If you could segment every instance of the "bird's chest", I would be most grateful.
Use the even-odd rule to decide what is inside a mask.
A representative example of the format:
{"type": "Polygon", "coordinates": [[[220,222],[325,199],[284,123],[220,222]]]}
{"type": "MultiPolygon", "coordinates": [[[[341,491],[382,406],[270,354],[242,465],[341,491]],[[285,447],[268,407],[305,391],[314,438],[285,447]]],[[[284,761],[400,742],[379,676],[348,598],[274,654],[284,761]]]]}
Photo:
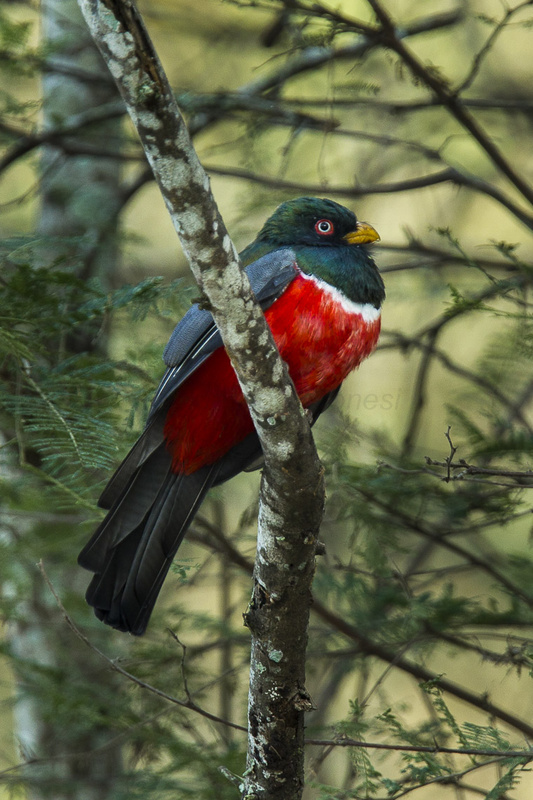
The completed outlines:
{"type": "Polygon", "coordinates": [[[284,293],[265,313],[281,355],[288,365],[290,373],[303,404],[308,405],[339,386],[346,376],[366,358],[376,346],[380,330],[380,311],[370,304],[354,304],[337,290],[316,278],[300,274],[290,285],[284,293]]]}

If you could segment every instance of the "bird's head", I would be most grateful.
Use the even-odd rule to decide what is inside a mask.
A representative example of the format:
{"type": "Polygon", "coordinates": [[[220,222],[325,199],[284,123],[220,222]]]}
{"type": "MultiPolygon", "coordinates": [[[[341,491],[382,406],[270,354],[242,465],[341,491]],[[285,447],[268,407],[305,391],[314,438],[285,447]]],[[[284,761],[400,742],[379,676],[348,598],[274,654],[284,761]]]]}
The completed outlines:
{"type": "Polygon", "coordinates": [[[373,227],[367,223],[359,222],[352,211],[331,200],[311,197],[303,197],[282,203],[259,232],[256,241],[279,247],[304,245],[311,246],[319,246],[366,245],[379,240],[379,236],[373,227]]]}
{"type": "Polygon", "coordinates": [[[282,203],[266,222],[254,242],[243,252],[248,261],[275,249],[289,247],[295,254],[298,265],[302,271],[326,282],[339,290],[349,299],[358,303],[370,303],[379,309],[384,299],[385,293],[382,279],[367,246],[379,240],[379,236],[372,226],[364,222],[359,222],[352,211],[331,200],[309,197],[304,197],[282,203]]]}

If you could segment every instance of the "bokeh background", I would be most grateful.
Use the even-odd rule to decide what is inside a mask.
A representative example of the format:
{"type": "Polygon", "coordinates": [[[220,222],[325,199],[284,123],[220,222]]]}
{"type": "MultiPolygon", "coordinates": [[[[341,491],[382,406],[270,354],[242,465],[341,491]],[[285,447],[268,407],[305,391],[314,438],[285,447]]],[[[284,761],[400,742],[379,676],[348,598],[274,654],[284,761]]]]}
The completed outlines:
{"type": "MultiPolygon", "coordinates": [[[[307,194],[335,198],[378,228],[382,242],[373,249],[388,288],[381,342],[375,354],[347,381],[337,402],[315,429],[327,472],[328,499],[309,644],[309,689],[318,709],[308,716],[308,735],[331,743],[309,746],[307,798],[528,798],[533,791],[527,760],[501,756],[506,749],[523,749],[532,738],[530,513],[533,380],[530,294],[533,216],[531,4],[481,0],[427,3],[354,0],[332,3],[145,0],[139,6],[186,117],[224,219],[239,249],[249,243],[272,210],[285,199],[307,194]],[[386,752],[333,746],[340,734],[399,748],[386,752]],[[401,750],[435,745],[478,750],[472,757],[401,750]]],[[[250,588],[258,475],[241,476],[211,495],[180,552],[147,635],[139,642],[101,628],[82,603],[87,578],[74,559],[98,519],[97,494],[140,428],[162,369],[160,355],[167,337],[195,294],[188,267],[134,133],[72,0],[43,0],[42,4],[9,2],[1,7],[0,234],[2,241],[0,513],[3,629],[1,759],[3,795],[28,798],[237,797],[238,789],[221,769],[242,775],[245,736],[197,710],[245,725],[248,638],[242,620],[250,588]],[[40,560],[79,635],[70,628],[36,564],[40,560]],[[157,687],[192,709],[152,694],[140,681],[157,687]],[[113,673],[111,661],[131,675],[113,673]]]]}

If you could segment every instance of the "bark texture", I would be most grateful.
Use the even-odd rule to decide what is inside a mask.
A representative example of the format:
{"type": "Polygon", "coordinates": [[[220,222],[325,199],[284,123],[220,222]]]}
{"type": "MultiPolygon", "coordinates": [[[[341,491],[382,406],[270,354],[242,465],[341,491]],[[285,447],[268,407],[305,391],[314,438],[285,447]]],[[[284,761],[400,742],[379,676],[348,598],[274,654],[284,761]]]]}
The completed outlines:
{"type": "Polygon", "coordinates": [[[244,621],[252,633],[252,642],[248,718],[248,753],[243,798],[298,798],[303,788],[304,713],[313,707],[305,686],[305,657],[315,551],[318,531],[316,520],[321,517],[322,499],[322,485],[317,481],[315,495],[309,499],[309,486],[303,475],[277,481],[276,473],[265,471],[262,481],[253,595],[244,621]]]}
{"type": "Polygon", "coordinates": [[[311,706],[305,691],[305,651],[316,538],[322,517],[324,494],[322,471],[305,414],[244,273],[209,188],[209,180],[198,159],[184,121],[136,7],[127,0],[78,0],[93,36],[116,81],[141,140],[196,279],[205,294],[248,403],[264,451],[265,467],[261,490],[257,556],[252,603],[245,619],[252,633],[252,658],[250,683],[248,767],[242,789],[245,798],[298,798],[303,785],[303,714],[311,706]]]}

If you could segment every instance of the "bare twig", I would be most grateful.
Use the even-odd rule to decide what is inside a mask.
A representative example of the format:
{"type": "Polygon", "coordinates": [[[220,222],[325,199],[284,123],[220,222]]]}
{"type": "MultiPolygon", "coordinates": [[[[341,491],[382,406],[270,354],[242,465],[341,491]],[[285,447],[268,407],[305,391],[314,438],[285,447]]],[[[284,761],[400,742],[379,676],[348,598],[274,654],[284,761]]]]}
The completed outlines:
{"type": "Polygon", "coordinates": [[[258,174],[252,171],[236,168],[206,165],[206,169],[209,173],[248,181],[262,185],[285,190],[296,190],[303,194],[320,194],[327,190],[328,194],[333,196],[356,197],[414,191],[446,183],[462,186],[491,197],[508,210],[528,228],[533,229],[533,216],[520,207],[496,186],[475,176],[461,172],[453,167],[447,167],[440,171],[414,178],[408,178],[400,181],[379,183],[368,185],[355,185],[335,186],[298,182],[258,174]]]}
{"type": "MultiPolygon", "coordinates": [[[[423,682],[438,680],[439,689],[468,703],[474,707],[490,714],[494,717],[503,721],[533,740],[533,725],[519,718],[507,710],[491,702],[486,694],[477,694],[431,671],[418,662],[414,662],[394,652],[382,644],[373,641],[342,616],[334,612],[315,597],[311,611],[356,644],[359,651],[389,664],[423,682]]],[[[211,548],[214,544],[242,569],[251,574],[253,567],[252,562],[245,558],[221,532],[212,530],[215,537],[211,542],[211,548]]],[[[368,500],[373,500],[373,496],[368,496],[368,500]]],[[[527,598],[529,603],[533,604],[531,599],[527,598]]],[[[514,585],[511,591],[516,592],[514,585]]]]}
{"type": "Polygon", "coordinates": [[[414,389],[411,404],[411,409],[405,435],[402,444],[402,452],[404,456],[410,454],[414,446],[416,437],[421,423],[421,415],[422,409],[426,401],[426,387],[429,375],[429,371],[432,365],[432,357],[439,330],[429,332],[428,341],[419,364],[414,385],[414,389]]]}
{"type": "Polygon", "coordinates": [[[431,90],[449,111],[452,115],[470,134],[478,143],[496,167],[515,187],[529,203],[533,205],[533,188],[511,165],[492,139],[483,129],[466,108],[459,97],[457,92],[450,89],[445,82],[436,72],[425,67],[423,63],[408,49],[398,34],[396,27],[390,15],[379,0],[367,0],[381,25],[380,40],[382,44],[391,48],[409,68],[415,77],[431,90]]]}
{"type": "MultiPolygon", "coordinates": [[[[412,752],[429,753],[437,755],[440,753],[449,754],[475,756],[495,758],[524,758],[524,763],[533,760],[533,750],[509,750],[474,748],[454,748],[437,745],[421,745],[389,744],[352,739],[348,737],[341,737],[333,739],[318,739],[312,738],[306,739],[306,744],[318,746],[339,747],[360,747],[370,749],[374,749],[405,752],[412,752]]],[[[478,767],[483,765],[478,763],[478,767]]]]}
{"type": "Polygon", "coordinates": [[[247,730],[242,726],[224,719],[203,709],[194,702],[187,691],[188,699],[184,701],[180,700],[139,678],[126,670],[115,660],[109,657],[93,644],[83,632],[76,625],[66,610],[50,579],[47,574],[42,561],[38,565],[41,573],[62,614],[64,620],[70,629],[76,636],[81,641],[97,655],[114,671],[126,678],[141,688],[155,695],[168,702],[193,711],[210,720],[242,731],[247,730]]]}
{"type": "Polygon", "coordinates": [[[478,75],[483,62],[492,49],[496,40],[504,30],[514,15],[527,7],[531,7],[531,0],[526,0],[511,8],[506,8],[502,17],[497,23],[481,48],[474,57],[469,71],[465,78],[455,89],[456,94],[461,94],[472,85],[473,82],[478,75]]]}
{"type": "MultiPolygon", "coordinates": [[[[513,416],[529,433],[533,434],[533,429],[521,410],[519,405],[510,398],[494,383],[484,376],[466,368],[452,360],[444,351],[434,346],[434,342],[431,341],[431,329],[428,335],[429,341],[425,341],[425,337],[420,333],[408,338],[400,332],[388,331],[383,335],[387,338],[392,338],[395,343],[403,352],[413,348],[421,350],[429,356],[436,358],[446,369],[464,378],[487,392],[509,411],[513,416]]],[[[391,344],[381,344],[380,349],[389,349],[391,344]]]]}

